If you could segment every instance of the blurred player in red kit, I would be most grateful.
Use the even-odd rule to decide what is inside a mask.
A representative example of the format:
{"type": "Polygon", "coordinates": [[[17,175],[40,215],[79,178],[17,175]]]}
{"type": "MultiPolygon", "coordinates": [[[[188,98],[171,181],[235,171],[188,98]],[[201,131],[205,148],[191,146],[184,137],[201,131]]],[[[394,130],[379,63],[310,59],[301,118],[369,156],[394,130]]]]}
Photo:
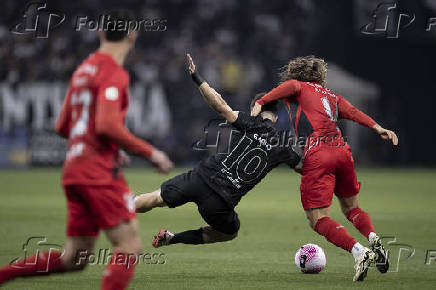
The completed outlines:
{"type": "Polygon", "coordinates": [[[289,110],[291,121],[291,127],[299,138],[305,137],[306,141],[303,150],[303,164],[301,186],[301,200],[311,227],[330,242],[352,253],[356,261],[354,281],[362,281],[366,276],[369,265],[374,262],[381,273],[386,273],[389,266],[386,251],[381,243],[381,239],[377,235],[368,214],[359,207],[358,196],[360,185],[357,179],[350,147],[344,140],[337,124],[337,119],[349,119],[366,127],[371,128],[385,140],[391,140],[394,145],[398,145],[398,139],[394,132],[384,129],[371,118],[354,107],[340,95],[333,92],[325,87],[327,69],[324,60],[312,56],[294,58],[290,61],[281,75],[282,83],[277,87],[262,97],[253,108],[252,115],[257,115],[263,105],[275,100],[283,99],[289,110]],[[344,227],[329,217],[329,210],[334,192],[337,197],[343,213],[353,224],[369,241],[371,249],[366,248],[349,235],[344,227]]]}
{"type": "MultiPolygon", "coordinates": [[[[63,170],[62,183],[66,194],[68,214],[67,229],[67,238],[64,252],[42,252],[18,262],[0,269],[0,284],[13,278],[81,270],[87,265],[87,254],[92,253],[99,231],[104,230],[113,247],[113,256],[104,274],[101,289],[126,289],[133,275],[137,256],[141,250],[141,244],[138,233],[133,197],[119,167],[128,163],[128,155],[119,149],[122,148],[146,158],[162,173],[168,173],[173,165],[166,154],[130,133],[123,125],[129,102],[128,90],[129,84],[129,74],[122,66],[128,53],[133,47],[137,36],[135,31],[114,29],[114,25],[108,24],[108,30],[98,32],[101,43],[99,50],[88,57],[74,72],[70,84],[56,127],[56,132],[63,137],[68,139],[68,151],[63,170]]],[[[116,10],[105,14],[112,20],[128,21],[133,18],[128,11],[116,10]]]]}

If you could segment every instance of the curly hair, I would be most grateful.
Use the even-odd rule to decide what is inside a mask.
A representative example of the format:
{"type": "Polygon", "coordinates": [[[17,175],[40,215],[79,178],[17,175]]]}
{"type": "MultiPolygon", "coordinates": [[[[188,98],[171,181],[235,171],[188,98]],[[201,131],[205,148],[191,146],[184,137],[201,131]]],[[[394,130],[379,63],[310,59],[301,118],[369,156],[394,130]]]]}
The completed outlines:
{"type": "Polygon", "coordinates": [[[282,70],[279,74],[282,83],[290,79],[295,79],[300,81],[317,83],[325,87],[326,82],[327,68],[327,63],[322,59],[316,57],[312,55],[308,55],[310,56],[298,57],[290,60],[288,64],[282,68],[282,70]]]}

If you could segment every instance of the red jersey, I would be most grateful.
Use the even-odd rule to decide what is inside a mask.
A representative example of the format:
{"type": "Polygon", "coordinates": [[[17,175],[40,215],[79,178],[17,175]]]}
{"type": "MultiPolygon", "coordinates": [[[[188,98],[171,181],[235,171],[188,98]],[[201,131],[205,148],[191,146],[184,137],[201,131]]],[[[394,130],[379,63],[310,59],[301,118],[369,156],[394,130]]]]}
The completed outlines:
{"type": "Polygon", "coordinates": [[[97,52],[88,57],[73,73],[60,115],[56,125],[56,131],[62,136],[68,139],[68,150],[63,170],[63,185],[104,185],[111,184],[117,179],[123,178],[117,164],[118,152],[120,146],[134,153],[147,157],[151,156],[152,148],[149,144],[130,133],[124,126],[124,120],[127,112],[129,101],[128,91],[129,83],[129,74],[108,54],[97,52]]]}
{"type": "Polygon", "coordinates": [[[256,102],[262,105],[274,100],[284,99],[290,114],[291,124],[295,132],[298,137],[308,137],[308,142],[306,142],[305,151],[319,141],[329,142],[336,141],[343,141],[341,132],[337,124],[337,119],[348,119],[370,128],[377,124],[374,120],[356,108],[340,95],[333,92],[327,88],[315,83],[305,82],[291,79],[281,84],[265,95],[256,102]]]}

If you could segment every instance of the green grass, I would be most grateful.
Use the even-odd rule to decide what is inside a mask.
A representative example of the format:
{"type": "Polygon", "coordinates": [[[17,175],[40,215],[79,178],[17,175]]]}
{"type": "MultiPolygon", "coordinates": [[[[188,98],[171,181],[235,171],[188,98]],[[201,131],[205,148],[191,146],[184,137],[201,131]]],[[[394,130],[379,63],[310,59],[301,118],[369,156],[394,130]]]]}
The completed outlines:
{"type": "MultiPolygon", "coordinates": [[[[399,263],[399,271],[381,275],[373,268],[363,283],[356,284],[351,282],[353,274],[353,260],[351,255],[331,245],[309,228],[299,200],[299,177],[283,168],[275,171],[243,199],[237,208],[241,221],[241,230],[238,238],[230,242],[220,244],[195,246],[179,245],[157,249],[151,247],[152,237],[161,226],[175,232],[200,227],[203,223],[194,205],[187,205],[177,209],[157,209],[139,216],[141,236],[144,244],[144,252],[165,254],[166,263],[162,265],[139,265],[130,289],[299,289],[349,289],[353,288],[378,289],[434,289],[436,282],[436,262],[425,266],[426,249],[436,250],[435,209],[436,201],[435,170],[360,170],[357,175],[363,184],[360,196],[362,207],[369,212],[379,234],[396,236],[398,242],[412,245],[416,251],[413,257],[406,260],[404,251],[399,263]],[[295,252],[303,243],[315,243],[324,248],[327,258],[327,268],[319,275],[304,275],[297,270],[293,262],[295,252]]],[[[29,236],[47,236],[48,242],[63,244],[66,218],[65,199],[60,184],[60,170],[35,170],[24,171],[0,171],[0,264],[4,264],[21,255],[21,246],[29,236]]],[[[98,289],[104,265],[87,267],[85,272],[28,279],[18,279],[5,285],[4,289],[98,289]]],[[[144,192],[155,190],[165,178],[150,171],[137,169],[124,172],[134,192],[144,192]]],[[[335,200],[331,216],[347,227],[350,233],[362,243],[367,243],[364,239],[341,214],[335,200]]],[[[97,247],[108,247],[107,241],[102,234],[97,247]]],[[[391,244],[392,253],[397,252],[400,246],[391,244]]],[[[392,260],[392,269],[398,265],[392,260]]]]}

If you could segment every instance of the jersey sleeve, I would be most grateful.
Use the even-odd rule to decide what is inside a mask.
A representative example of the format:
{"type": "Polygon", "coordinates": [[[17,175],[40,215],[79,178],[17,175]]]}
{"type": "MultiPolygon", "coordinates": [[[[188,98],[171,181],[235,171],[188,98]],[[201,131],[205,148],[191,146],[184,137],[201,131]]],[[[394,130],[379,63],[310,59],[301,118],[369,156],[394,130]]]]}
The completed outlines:
{"type": "Polygon", "coordinates": [[[122,82],[120,76],[115,74],[100,85],[98,89],[96,108],[95,126],[97,135],[103,135],[130,152],[143,156],[147,158],[151,156],[153,148],[149,143],[135,136],[124,126],[122,114],[121,115],[122,107],[122,96],[128,85],[128,80],[122,82]]]}
{"type": "Polygon", "coordinates": [[[254,127],[256,122],[256,117],[254,117],[250,116],[243,112],[239,112],[236,121],[232,123],[233,126],[239,130],[243,131],[248,129],[254,127]]]}
{"type": "Polygon", "coordinates": [[[291,79],[291,80],[286,81],[281,84],[277,87],[273,89],[262,97],[262,98],[256,101],[260,105],[264,105],[272,101],[290,97],[294,96],[300,92],[301,88],[299,81],[291,79]]]}
{"type": "Polygon", "coordinates": [[[61,136],[65,138],[68,138],[70,133],[70,129],[69,127],[71,115],[71,109],[70,104],[72,91],[71,86],[70,86],[65,96],[61,111],[55,125],[55,131],[61,136]]]}
{"type": "Polygon", "coordinates": [[[338,95],[338,118],[341,119],[346,119],[351,120],[363,126],[370,128],[372,128],[376,123],[373,119],[361,111],[356,108],[348,101],[344,98],[342,96],[338,95]]]}

